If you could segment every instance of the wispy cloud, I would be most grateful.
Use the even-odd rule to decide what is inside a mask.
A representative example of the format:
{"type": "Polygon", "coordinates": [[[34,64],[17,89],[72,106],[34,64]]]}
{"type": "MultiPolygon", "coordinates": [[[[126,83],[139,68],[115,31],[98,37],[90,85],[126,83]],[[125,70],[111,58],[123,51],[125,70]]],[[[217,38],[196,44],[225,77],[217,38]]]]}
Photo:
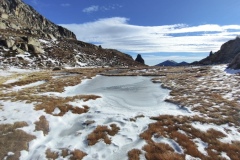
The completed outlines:
{"type": "Polygon", "coordinates": [[[38,4],[38,0],[31,0],[31,2],[32,4],[37,5],[38,4]]]}
{"type": "MultiPolygon", "coordinates": [[[[215,52],[215,51],[219,50],[221,45],[227,41],[234,38],[240,34],[240,25],[227,25],[207,24],[195,26],[190,26],[186,24],[163,25],[161,26],[143,26],[133,25],[129,24],[130,19],[122,17],[114,17],[112,18],[100,19],[96,21],[82,24],[61,24],[75,33],[78,39],[84,41],[97,44],[105,48],[112,48],[120,50],[124,52],[131,53],[141,53],[143,54],[148,53],[148,55],[151,53],[200,53],[198,57],[196,55],[192,56],[192,60],[197,60],[196,57],[198,58],[202,57],[203,53],[208,53],[211,51],[215,52]]],[[[175,59],[179,59],[179,57],[171,57],[175,59]]],[[[147,58],[150,60],[151,56],[147,58]]],[[[185,56],[183,59],[187,59],[185,56]]],[[[158,57],[154,57],[155,59],[158,57]]]]}
{"type": "Polygon", "coordinates": [[[72,5],[68,3],[64,3],[60,5],[63,7],[68,7],[72,5]]]}
{"type": "Polygon", "coordinates": [[[95,5],[88,7],[83,9],[82,11],[86,13],[88,13],[95,12],[99,10],[99,6],[95,5]]]}
{"type": "Polygon", "coordinates": [[[103,6],[93,5],[89,7],[83,9],[82,11],[86,13],[90,13],[100,11],[104,11],[113,10],[117,8],[121,8],[122,6],[117,4],[113,4],[108,6],[103,6]]]}

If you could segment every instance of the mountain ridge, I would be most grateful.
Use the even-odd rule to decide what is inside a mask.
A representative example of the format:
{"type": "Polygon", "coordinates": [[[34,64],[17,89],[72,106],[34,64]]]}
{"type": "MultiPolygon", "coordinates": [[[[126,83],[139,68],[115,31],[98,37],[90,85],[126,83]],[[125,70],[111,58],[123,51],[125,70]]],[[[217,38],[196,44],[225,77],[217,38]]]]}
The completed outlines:
{"type": "Polygon", "coordinates": [[[39,35],[43,37],[41,38],[69,38],[76,39],[76,38],[75,34],[67,29],[57,25],[52,22],[37,12],[34,8],[27,4],[26,4],[21,0],[2,0],[2,4],[0,7],[1,22],[0,29],[7,29],[18,30],[26,34],[39,35]]]}
{"type": "Polygon", "coordinates": [[[240,63],[239,58],[237,59],[234,58],[240,53],[240,37],[236,37],[235,39],[231,40],[228,41],[223,44],[222,45],[218,51],[214,53],[211,51],[209,55],[205,58],[197,62],[191,63],[194,65],[205,65],[222,64],[228,64],[230,63],[229,67],[233,69],[240,69],[240,63]]]}
{"type": "Polygon", "coordinates": [[[21,0],[2,0],[2,4],[0,8],[0,66],[5,67],[10,66],[34,68],[64,67],[67,66],[73,67],[94,66],[138,66],[143,64],[135,62],[131,56],[113,49],[105,49],[100,46],[97,46],[92,44],[77,40],[74,33],[62,27],[55,24],[44,17],[30,6],[26,4],[21,0]]]}
{"type": "Polygon", "coordinates": [[[154,66],[186,66],[190,64],[184,61],[179,63],[172,60],[167,60],[165,61],[160,63],[154,66]]]}

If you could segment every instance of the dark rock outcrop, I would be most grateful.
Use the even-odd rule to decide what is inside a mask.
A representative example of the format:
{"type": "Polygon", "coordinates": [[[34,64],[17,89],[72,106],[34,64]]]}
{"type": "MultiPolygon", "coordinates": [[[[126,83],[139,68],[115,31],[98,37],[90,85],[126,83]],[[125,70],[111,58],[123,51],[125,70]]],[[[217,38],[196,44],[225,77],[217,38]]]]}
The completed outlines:
{"type": "Polygon", "coordinates": [[[231,40],[225,43],[221,46],[220,50],[214,53],[210,52],[209,56],[203,59],[197,63],[193,63],[195,64],[202,65],[222,64],[224,64],[231,63],[235,57],[240,51],[240,39],[239,37],[235,38],[237,39],[231,40]]]}
{"type": "Polygon", "coordinates": [[[138,54],[135,60],[137,62],[142,63],[140,64],[145,64],[144,60],[140,54],[138,54]]]}
{"type": "Polygon", "coordinates": [[[228,68],[235,69],[240,69],[240,51],[235,57],[231,63],[229,64],[228,68]]]}

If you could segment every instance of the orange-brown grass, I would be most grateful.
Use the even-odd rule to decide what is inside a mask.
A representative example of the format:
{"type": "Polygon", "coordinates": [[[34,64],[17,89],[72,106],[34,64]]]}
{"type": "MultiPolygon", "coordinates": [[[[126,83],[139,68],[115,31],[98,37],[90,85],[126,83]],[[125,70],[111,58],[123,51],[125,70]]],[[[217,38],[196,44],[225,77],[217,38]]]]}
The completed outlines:
{"type": "Polygon", "coordinates": [[[28,150],[28,143],[36,137],[31,135],[30,135],[21,130],[17,129],[23,127],[28,126],[26,122],[16,122],[13,124],[1,124],[0,127],[0,159],[4,159],[4,157],[8,155],[6,154],[11,151],[12,153],[13,151],[14,155],[8,157],[7,159],[13,159],[11,160],[18,159],[19,159],[20,155],[20,151],[24,150],[28,150]]]}
{"type": "Polygon", "coordinates": [[[70,160],[80,160],[84,158],[87,154],[84,152],[83,152],[80,150],[75,149],[75,150],[71,152],[72,156],[71,155],[70,160]]]}
{"type": "Polygon", "coordinates": [[[61,149],[61,151],[55,152],[48,148],[45,153],[46,157],[49,159],[55,160],[56,159],[60,157],[61,155],[64,158],[68,156],[70,156],[69,159],[72,160],[82,160],[87,154],[84,152],[80,150],[76,149],[72,151],[71,151],[67,149],[61,149]]]}
{"type": "MultiPolygon", "coordinates": [[[[203,123],[210,123],[216,120],[204,120],[204,118],[196,116],[192,117],[181,116],[177,116],[161,115],[163,116],[153,117],[151,119],[158,121],[149,125],[147,130],[140,134],[140,137],[144,139],[148,142],[149,147],[155,143],[152,139],[153,136],[160,137],[160,136],[170,138],[174,140],[184,149],[184,153],[190,155],[194,157],[198,157],[202,159],[223,159],[221,156],[221,152],[226,152],[228,156],[232,159],[238,159],[235,157],[239,157],[240,153],[240,140],[229,144],[227,143],[223,143],[218,139],[224,138],[226,135],[219,131],[212,129],[207,130],[207,132],[204,132],[192,127],[191,123],[195,121],[197,122],[199,121],[203,123]],[[209,145],[206,149],[207,153],[208,151],[208,156],[203,155],[202,153],[198,151],[196,144],[191,140],[196,138],[198,138],[209,145]],[[178,132],[179,128],[187,134],[185,134],[178,132]],[[215,149],[215,152],[211,151],[215,149]]],[[[150,149],[144,149],[147,153],[145,154],[149,156],[152,154],[147,151],[150,149]]],[[[155,157],[150,157],[153,158],[155,157]]]]}
{"type": "Polygon", "coordinates": [[[59,156],[60,155],[56,152],[52,151],[49,149],[48,148],[45,152],[46,156],[46,158],[54,160],[58,158],[59,156]]]}
{"type": "Polygon", "coordinates": [[[133,149],[129,151],[128,154],[128,159],[131,160],[140,160],[140,157],[139,157],[142,152],[140,151],[142,150],[137,149],[133,149]]]}
{"type": "Polygon", "coordinates": [[[201,159],[205,157],[202,153],[201,154],[197,148],[196,144],[192,141],[189,139],[191,138],[181,133],[175,131],[171,133],[171,137],[175,139],[176,139],[176,140],[179,144],[180,145],[185,148],[185,153],[194,156],[192,157],[197,157],[201,158],[201,159]]]}
{"type": "Polygon", "coordinates": [[[88,145],[93,146],[91,145],[95,145],[100,139],[104,139],[102,140],[107,144],[111,144],[111,140],[109,138],[107,134],[108,128],[107,126],[97,126],[97,127],[92,133],[88,135],[87,139],[88,141],[88,145]]]}
{"type": "Polygon", "coordinates": [[[39,121],[35,122],[35,130],[38,131],[43,131],[43,134],[46,135],[48,134],[49,130],[49,123],[46,119],[45,116],[41,116],[39,119],[39,121]]]}
{"type": "Polygon", "coordinates": [[[118,133],[118,132],[120,129],[116,124],[112,124],[110,125],[111,129],[110,129],[106,126],[97,126],[97,127],[93,132],[89,134],[87,138],[88,142],[88,145],[95,145],[100,139],[104,139],[102,140],[107,144],[111,144],[111,140],[108,135],[113,136],[118,133]]]}
{"type": "Polygon", "coordinates": [[[59,114],[54,114],[56,116],[63,116],[66,112],[71,111],[75,114],[80,114],[88,112],[89,108],[88,106],[84,105],[83,108],[80,108],[76,106],[73,106],[67,103],[74,101],[74,100],[78,100],[82,99],[83,101],[87,101],[92,99],[94,100],[101,97],[93,95],[81,95],[83,96],[78,96],[62,98],[58,97],[49,97],[45,96],[44,100],[35,106],[35,110],[43,110],[47,113],[49,114],[53,114],[53,111],[56,109],[54,108],[59,108],[60,112],[59,114]]]}
{"type": "Polygon", "coordinates": [[[0,89],[3,89],[10,88],[15,85],[20,86],[43,80],[47,82],[41,85],[29,88],[25,88],[17,92],[9,93],[5,95],[0,94],[0,99],[6,99],[15,100],[13,99],[20,100],[25,99],[29,100],[31,98],[26,98],[34,94],[38,94],[44,92],[62,92],[64,91],[64,87],[69,86],[73,86],[78,84],[81,83],[81,80],[92,77],[99,73],[107,69],[99,68],[82,68],[80,69],[64,70],[57,72],[48,71],[36,72],[27,74],[23,74],[17,75],[23,77],[18,81],[13,83],[7,84],[0,84],[0,89]],[[56,75],[61,77],[57,78],[51,78],[56,75]],[[25,98],[22,98],[24,94],[25,98]]]}
{"type": "MultiPolygon", "coordinates": [[[[159,76],[158,78],[154,78],[155,82],[161,82],[163,86],[172,90],[170,94],[171,98],[165,101],[177,104],[180,106],[191,107],[195,111],[199,112],[202,117],[198,116],[189,117],[171,116],[167,116],[152,117],[153,120],[157,120],[157,122],[150,124],[147,130],[139,135],[140,137],[148,141],[148,144],[153,143],[152,136],[161,136],[173,139],[184,148],[184,152],[189,155],[203,159],[225,159],[221,156],[221,152],[226,152],[231,159],[239,159],[240,154],[239,141],[230,143],[223,143],[219,140],[227,135],[225,135],[219,131],[211,129],[206,132],[203,132],[191,126],[191,122],[210,123],[218,125],[227,124],[230,126],[240,127],[240,123],[239,118],[240,104],[236,101],[240,96],[234,93],[235,99],[233,100],[229,100],[223,97],[227,93],[232,91],[232,88],[226,88],[229,83],[226,79],[215,80],[212,78],[220,78],[215,72],[208,67],[192,68],[177,68],[179,69],[165,67],[162,72],[167,76],[159,76]],[[204,142],[208,144],[206,150],[208,153],[208,157],[199,152],[196,145],[192,140],[196,138],[200,138],[204,142]],[[178,128],[186,133],[186,135],[178,132],[178,128]],[[193,107],[196,103],[199,106],[193,107]],[[219,87],[217,89],[211,87],[219,87]]],[[[238,87],[237,83],[232,83],[231,87],[238,87]]],[[[231,78],[237,78],[234,74],[231,78]]]]}
{"type": "Polygon", "coordinates": [[[143,148],[144,152],[145,150],[146,152],[145,156],[147,160],[179,160],[184,159],[183,155],[181,155],[173,152],[175,151],[167,144],[161,143],[154,143],[150,142],[149,144],[144,146],[143,148]]]}
{"type": "Polygon", "coordinates": [[[44,80],[46,81],[50,81],[52,79],[51,74],[50,72],[46,71],[45,72],[31,73],[26,75],[18,81],[10,84],[13,86],[16,86],[14,85],[20,86],[28,84],[35,82],[44,80]]]}
{"type": "MultiPolygon", "coordinates": [[[[192,109],[201,113],[208,115],[210,118],[215,119],[214,124],[220,124],[227,123],[227,121],[234,124],[238,126],[240,125],[238,115],[238,111],[240,110],[240,106],[237,102],[232,100],[230,101],[222,97],[224,92],[229,92],[231,89],[224,87],[221,88],[216,91],[210,87],[214,86],[218,87],[224,81],[213,81],[211,77],[216,77],[214,71],[213,71],[206,67],[197,68],[179,69],[179,74],[175,73],[170,74],[170,69],[166,69],[167,76],[156,78],[154,80],[160,80],[163,85],[173,90],[170,92],[171,98],[166,100],[168,102],[174,103],[181,106],[192,106],[195,104],[200,104],[200,106],[192,109]],[[218,105],[225,103],[225,107],[218,108],[214,108],[211,106],[218,105]],[[202,77],[205,78],[200,81],[197,80],[202,77]],[[206,85],[202,85],[204,81],[206,85]],[[194,89],[199,88],[198,91],[194,89]],[[225,115],[224,119],[222,115],[225,115]]],[[[227,81],[223,83],[228,83],[227,81]]]]}
{"type": "Polygon", "coordinates": [[[209,146],[208,146],[207,150],[209,154],[210,155],[214,156],[218,155],[219,156],[221,152],[226,152],[228,156],[232,159],[236,159],[236,157],[239,157],[240,153],[240,141],[237,141],[230,144],[228,143],[223,143],[217,139],[225,137],[226,135],[219,131],[217,131],[213,129],[208,130],[207,132],[203,132],[196,129],[191,126],[187,126],[189,127],[182,127],[181,129],[192,134],[192,136],[200,138],[203,141],[207,143],[208,143],[209,146]],[[212,148],[213,149],[218,153],[212,152],[212,148]]]}

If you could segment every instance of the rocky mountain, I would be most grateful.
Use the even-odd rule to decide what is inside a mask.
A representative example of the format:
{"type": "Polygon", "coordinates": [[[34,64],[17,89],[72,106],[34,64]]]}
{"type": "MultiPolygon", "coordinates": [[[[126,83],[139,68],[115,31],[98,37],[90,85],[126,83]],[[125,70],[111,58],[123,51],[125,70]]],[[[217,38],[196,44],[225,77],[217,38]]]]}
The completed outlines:
{"type": "Polygon", "coordinates": [[[188,63],[183,61],[183,62],[178,63],[172,60],[167,60],[163,62],[156,65],[157,66],[186,66],[190,64],[188,63]]]}
{"type": "Polygon", "coordinates": [[[240,51],[234,58],[231,63],[230,63],[228,67],[234,69],[240,69],[240,51]]]}
{"type": "Polygon", "coordinates": [[[140,64],[145,64],[144,60],[140,54],[138,54],[135,60],[137,62],[142,63],[140,64]]]}
{"type": "Polygon", "coordinates": [[[231,63],[234,59],[239,52],[240,54],[240,39],[239,37],[235,38],[237,39],[231,40],[225,43],[221,46],[220,50],[214,53],[210,52],[209,56],[205,58],[198,62],[193,63],[195,64],[202,65],[223,64],[231,63]]]}
{"type": "Polygon", "coordinates": [[[177,64],[178,63],[172,60],[167,60],[163,62],[156,65],[157,66],[176,66],[177,64]]]}
{"type": "Polygon", "coordinates": [[[21,0],[1,0],[0,11],[0,66],[9,66],[28,67],[33,68],[37,67],[76,66],[134,66],[141,65],[133,60],[131,56],[112,49],[103,49],[102,47],[76,40],[76,37],[74,33],[64,28],[53,23],[41,15],[30,6],[26,4],[21,0]]]}
{"type": "Polygon", "coordinates": [[[186,66],[190,64],[184,61],[179,63],[178,62],[177,66],[186,66]]]}
{"type": "Polygon", "coordinates": [[[32,35],[39,36],[42,38],[69,38],[76,39],[76,37],[73,32],[70,31],[60,26],[56,25],[41,15],[35,10],[30,6],[22,2],[22,0],[1,0],[0,11],[0,29],[6,29],[14,31],[18,31],[22,34],[28,34],[32,35]]]}

